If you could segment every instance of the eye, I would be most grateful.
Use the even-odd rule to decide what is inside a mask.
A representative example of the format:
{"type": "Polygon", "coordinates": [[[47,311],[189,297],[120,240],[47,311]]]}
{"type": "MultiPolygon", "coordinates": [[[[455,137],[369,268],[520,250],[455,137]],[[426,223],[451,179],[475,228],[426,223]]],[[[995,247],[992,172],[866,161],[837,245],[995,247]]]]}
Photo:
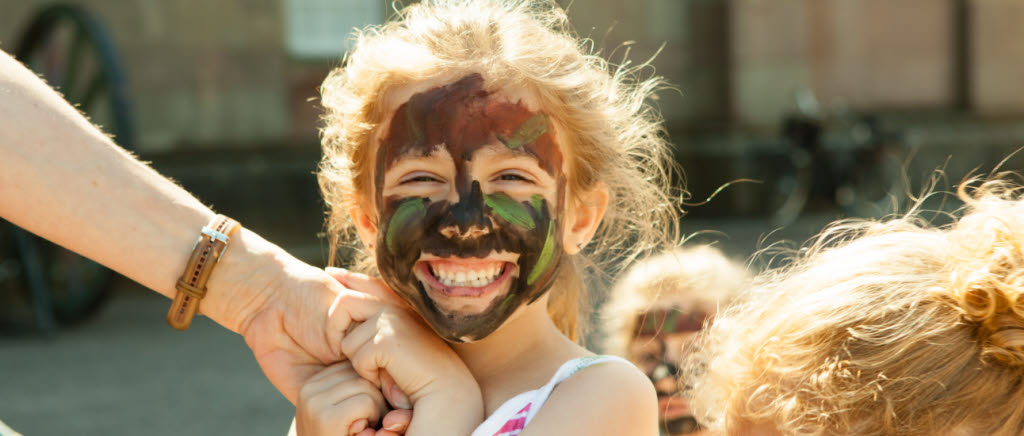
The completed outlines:
{"type": "Polygon", "coordinates": [[[399,184],[426,183],[440,183],[444,181],[441,178],[433,174],[422,172],[415,172],[404,177],[400,179],[399,184]]]}
{"type": "Polygon", "coordinates": [[[506,171],[498,174],[494,179],[496,181],[505,181],[520,182],[533,183],[533,179],[519,171],[506,171]]]}

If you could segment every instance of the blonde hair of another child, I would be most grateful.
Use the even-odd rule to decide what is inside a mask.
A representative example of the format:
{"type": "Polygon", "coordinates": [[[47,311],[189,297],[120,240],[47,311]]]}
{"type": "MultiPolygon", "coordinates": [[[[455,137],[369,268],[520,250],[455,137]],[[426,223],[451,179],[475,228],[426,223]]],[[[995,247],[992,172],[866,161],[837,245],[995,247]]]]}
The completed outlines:
{"type": "MultiPolygon", "coordinates": [[[[676,204],[668,188],[672,166],[659,114],[646,102],[651,93],[664,85],[660,78],[637,79],[638,67],[614,67],[591,51],[590,44],[573,36],[564,13],[554,1],[503,0],[426,0],[402,9],[393,21],[359,31],[343,66],[332,71],[321,87],[322,103],[326,110],[322,133],[323,156],[318,177],[328,209],[327,230],[330,236],[332,264],[339,246],[354,243],[353,224],[348,215],[349,207],[372,204],[373,134],[389,115],[381,100],[396,88],[430,79],[480,73],[491,90],[509,86],[523,87],[536,97],[543,111],[556,122],[567,157],[567,191],[571,196],[603,182],[611,193],[608,211],[587,250],[596,261],[626,262],[673,239],[678,220],[676,204]]],[[[577,256],[562,270],[549,302],[549,312],[564,333],[576,339],[581,321],[584,296],[581,277],[587,258],[577,256]]]]}
{"type": "Polygon", "coordinates": [[[958,193],[966,205],[958,222],[936,228],[912,216],[885,222],[839,223],[824,233],[785,269],[760,277],[758,286],[738,304],[719,316],[702,344],[702,369],[691,392],[698,419],[731,435],[751,426],[768,426],[783,434],[832,435],[918,435],[954,434],[1024,435],[1024,191],[1003,181],[990,181],[970,189],[965,182],[958,193]]]}
{"type": "Polygon", "coordinates": [[[705,245],[670,250],[640,261],[632,266],[622,275],[613,288],[609,300],[602,309],[602,324],[609,327],[606,350],[625,357],[637,326],[638,317],[647,311],[674,308],[686,310],[699,310],[712,315],[729,303],[733,297],[742,291],[748,280],[747,274],[743,266],[729,259],[717,248],[705,245]]]}

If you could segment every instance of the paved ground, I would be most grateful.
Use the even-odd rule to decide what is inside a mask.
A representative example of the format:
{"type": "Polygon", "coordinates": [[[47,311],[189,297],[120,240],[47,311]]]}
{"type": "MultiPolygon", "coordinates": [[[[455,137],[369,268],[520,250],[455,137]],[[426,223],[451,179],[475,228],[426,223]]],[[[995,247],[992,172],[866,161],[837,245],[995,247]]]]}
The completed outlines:
{"type": "Polygon", "coordinates": [[[97,318],[83,325],[63,330],[54,339],[0,337],[0,419],[25,436],[46,435],[168,435],[284,435],[295,409],[265,379],[240,336],[230,333],[205,318],[197,319],[189,331],[181,333],[166,326],[164,318],[170,300],[121,279],[114,297],[97,318]]]}

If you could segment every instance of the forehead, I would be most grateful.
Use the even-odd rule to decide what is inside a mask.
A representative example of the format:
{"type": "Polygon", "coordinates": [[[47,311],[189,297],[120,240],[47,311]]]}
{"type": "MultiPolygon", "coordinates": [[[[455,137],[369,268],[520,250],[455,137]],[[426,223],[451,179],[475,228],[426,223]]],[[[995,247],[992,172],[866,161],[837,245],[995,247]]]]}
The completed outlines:
{"type": "Polygon", "coordinates": [[[483,76],[472,74],[442,84],[437,80],[416,83],[395,89],[384,100],[391,115],[378,129],[378,168],[385,170],[401,158],[412,156],[425,156],[437,151],[438,146],[445,147],[454,160],[470,160],[478,150],[500,146],[512,155],[522,155],[534,157],[540,166],[553,175],[562,170],[562,153],[555,139],[555,127],[551,119],[539,109],[536,99],[523,88],[505,87],[494,91],[485,89],[483,76]]]}

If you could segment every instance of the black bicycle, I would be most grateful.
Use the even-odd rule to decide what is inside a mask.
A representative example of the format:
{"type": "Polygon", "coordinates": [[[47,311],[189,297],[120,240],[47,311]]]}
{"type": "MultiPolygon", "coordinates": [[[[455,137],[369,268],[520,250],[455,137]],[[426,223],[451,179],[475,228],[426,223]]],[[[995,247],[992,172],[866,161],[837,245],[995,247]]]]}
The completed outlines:
{"type": "MultiPolygon", "coordinates": [[[[42,77],[95,123],[114,136],[120,145],[130,149],[135,141],[134,121],[123,74],[113,42],[99,20],[90,12],[80,6],[59,4],[45,7],[34,16],[15,47],[14,56],[42,77]]],[[[114,273],[98,264],[36,236],[5,221],[0,220],[0,298],[7,298],[7,307],[30,307],[36,330],[52,335],[59,324],[72,324],[85,320],[100,308],[109,295],[109,286],[114,273]]],[[[5,321],[6,330],[22,330],[27,328],[24,321],[16,318],[5,321]]]]}
{"type": "Polygon", "coordinates": [[[825,199],[841,208],[847,216],[878,218],[898,211],[905,196],[906,182],[903,165],[906,153],[902,134],[885,128],[880,117],[843,110],[822,111],[812,93],[797,93],[797,106],[800,110],[782,120],[781,133],[787,152],[786,158],[782,160],[783,169],[771,186],[768,209],[773,225],[785,226],[797,219],[812,199],[825,199]]]}

